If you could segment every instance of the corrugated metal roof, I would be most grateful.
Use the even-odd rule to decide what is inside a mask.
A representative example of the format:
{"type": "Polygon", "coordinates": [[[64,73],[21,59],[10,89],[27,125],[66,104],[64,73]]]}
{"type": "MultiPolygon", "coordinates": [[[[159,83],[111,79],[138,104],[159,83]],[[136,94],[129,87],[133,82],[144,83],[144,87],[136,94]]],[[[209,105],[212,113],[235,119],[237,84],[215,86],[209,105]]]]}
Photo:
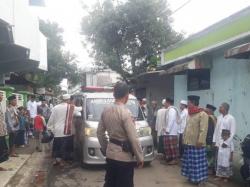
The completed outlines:
{"type": "Polygon", "coordinates": [[[224,56],[226,57],[224,58],[239,58],[246,59],[250,57],[250,43],[247,43],[240,45],[226,51],[224,56]]]}

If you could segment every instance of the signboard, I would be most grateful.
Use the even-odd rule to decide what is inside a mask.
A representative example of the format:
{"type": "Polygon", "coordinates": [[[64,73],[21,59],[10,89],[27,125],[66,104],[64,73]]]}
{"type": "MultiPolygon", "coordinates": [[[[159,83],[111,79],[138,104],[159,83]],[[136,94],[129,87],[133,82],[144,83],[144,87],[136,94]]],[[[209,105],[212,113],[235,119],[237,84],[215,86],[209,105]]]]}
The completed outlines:
{"type": "Polygon", "coordinates": [[[45,94],[46,91],[45,88],[37,88],[36,91],[36,93],[41,95],[45,94]]]}

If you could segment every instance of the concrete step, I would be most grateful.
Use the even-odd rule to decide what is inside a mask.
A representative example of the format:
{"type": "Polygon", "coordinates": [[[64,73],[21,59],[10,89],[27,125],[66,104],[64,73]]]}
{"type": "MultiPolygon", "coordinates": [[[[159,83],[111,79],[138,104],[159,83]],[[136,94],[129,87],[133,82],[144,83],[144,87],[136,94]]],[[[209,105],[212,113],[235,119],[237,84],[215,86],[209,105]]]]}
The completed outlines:
{"type": "Polygon", "coordinates": [[[21,168],[27,161],[30,157],[32,155],[28,154],[20,154],[19,157],[10,157],[9,160],[6,161],[2,163],[0,163],[0,167],[7,169],[7,171],[0,171],[0,187],[5,187],[11,180],[21,168]]]}

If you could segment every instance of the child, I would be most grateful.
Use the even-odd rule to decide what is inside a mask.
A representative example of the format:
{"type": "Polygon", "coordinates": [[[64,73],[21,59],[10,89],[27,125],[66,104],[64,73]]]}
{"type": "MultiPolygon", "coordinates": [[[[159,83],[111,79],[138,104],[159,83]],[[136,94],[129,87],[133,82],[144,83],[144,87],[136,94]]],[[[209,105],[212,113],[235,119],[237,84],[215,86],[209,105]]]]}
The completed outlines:
{"type": "Polygon", "coordinates": [[[45,119],[42,115],[43,112],[41,108],[38,108],[37,111],[37,115],[34,119],[34,128],[35,132],[36,146],[36,150],[40,152],[42,151],[41,148],[41,143],[42,133],[46,127],[46,124],[45,119]]]}
{"type": "Polygon", "coordinates": [[[223,179],[225,181],[223,182],[228,182],[228,180],[233,173],[232,170],[232,165],[233,157],[234,145],[232,141],[227,146],[226,142],[230,136],[230,131],[225,129],[223,129],[221,134],[222,138],[220,141],[218,151],[217,166],[216,175],[219,179],[223,179]]]}
{"type": "Polygon", "coordinates": [[[25,115],[25,111],[24,107],[20,107],[18,108],[19,112],[19,129],[17,135],[17,139],[15,140],[17,140],[16,144],[21,147],[24,147],[25,143],[25,139],[26,123],[27,123],[25,115]]]}

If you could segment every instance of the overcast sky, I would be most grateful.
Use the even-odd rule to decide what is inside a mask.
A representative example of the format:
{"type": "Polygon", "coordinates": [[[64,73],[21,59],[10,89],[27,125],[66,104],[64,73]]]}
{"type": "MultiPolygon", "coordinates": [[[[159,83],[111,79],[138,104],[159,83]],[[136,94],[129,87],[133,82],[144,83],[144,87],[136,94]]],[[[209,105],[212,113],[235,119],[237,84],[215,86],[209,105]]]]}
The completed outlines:
{"type": "MultiPolygon", "coordinates": [[[[173,25],[175,30],[181,32],[185,32],[187,36],[195,33],[242,9],[250,5],[250,0],[168,0],[168,3],[172,11],[177,9],[187,2],[189,2],[185,6],[175,13],[173,15],[174,21],[173,25]]],[[[66,44],[65,48],[69,50],[73,53],[77,55],[80,62],[79,67],[85,68],[91,66],[92,59],[88,57],[87,50],[83,48],[81,42],[82,38],[80,34],[80,25],[82,16],[86,14],[82,8],[82,2],[89,6],[93,5],[97,0],[46,0],[46,7],[42,8],[33,8],[33,11],[42,19],[48,19],[56,22],[64,29],[64,33],[63,37],[66,44]]]]}

